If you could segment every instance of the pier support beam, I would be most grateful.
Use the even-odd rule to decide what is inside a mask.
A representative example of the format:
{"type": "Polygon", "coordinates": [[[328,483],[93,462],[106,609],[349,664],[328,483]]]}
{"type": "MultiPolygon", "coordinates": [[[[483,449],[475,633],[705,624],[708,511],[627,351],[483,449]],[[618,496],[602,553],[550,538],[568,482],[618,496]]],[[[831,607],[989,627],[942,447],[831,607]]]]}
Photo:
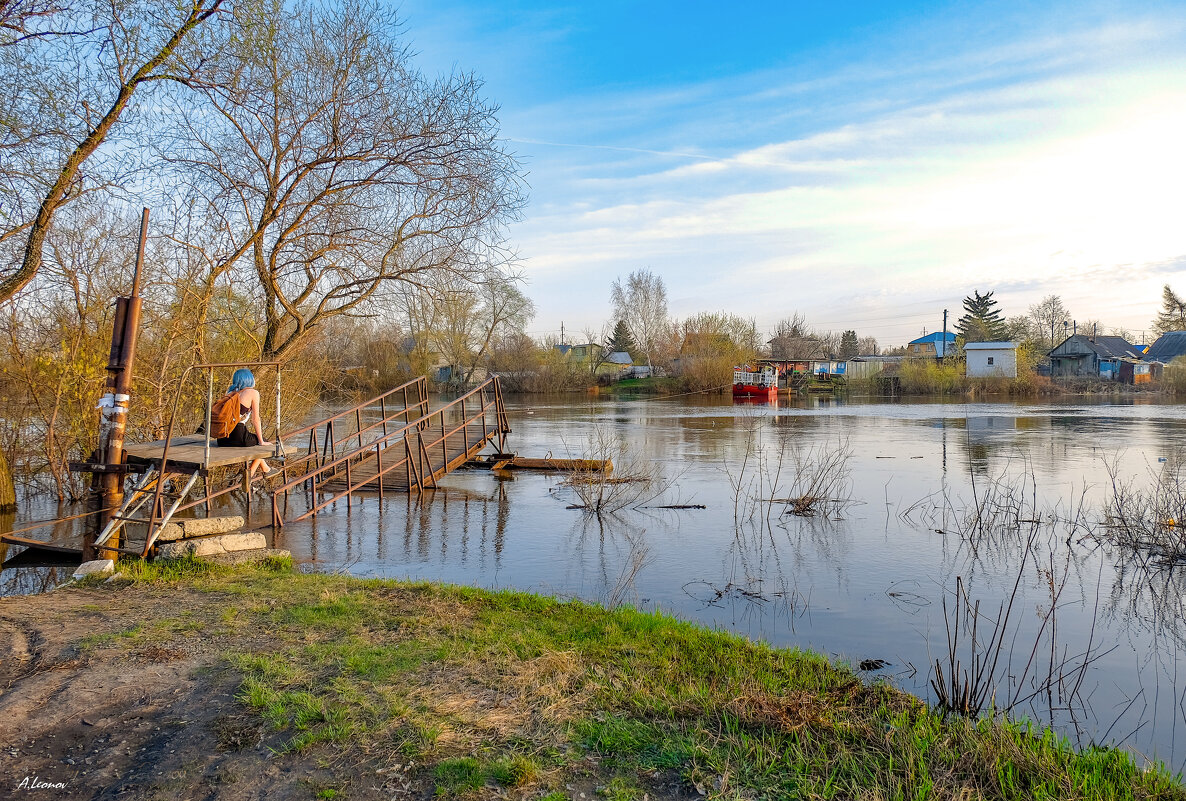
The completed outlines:
{"type": "MultiPolygon", "coordinates": [[[[124,473],[121,469],[128,407],[131,391],[137,338],[141,309],[139,293],[140,277],[144,258],[149,212],[146,207],[143,212],[131,296],[117,298],[111,348],[109,356],[106,392],[100,401],[98,463],[103,469],[95,474],[92,485],[96,507],[104,512],[96,516],[96,524],[84,537],[83,560],[118,558],[118,552],[104,547],[96,553],[95,540],[123,501],[124,473]]],[[[113,548],[119,548],[121,539],[117,533],[104,544],[113,548]]]]}

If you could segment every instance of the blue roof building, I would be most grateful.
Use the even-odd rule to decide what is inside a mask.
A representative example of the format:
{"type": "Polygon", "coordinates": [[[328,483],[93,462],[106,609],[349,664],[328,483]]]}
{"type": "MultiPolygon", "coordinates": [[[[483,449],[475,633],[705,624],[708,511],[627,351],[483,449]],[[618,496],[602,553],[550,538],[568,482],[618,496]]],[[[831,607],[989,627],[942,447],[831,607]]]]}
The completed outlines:
{"type": "Polygon", "coordinates": [[[911,357],[924,357],[943,358],[955,348],[956,334],[952,332],[936,332],[911,341],[907,347],[907,355],[911,357]]]}

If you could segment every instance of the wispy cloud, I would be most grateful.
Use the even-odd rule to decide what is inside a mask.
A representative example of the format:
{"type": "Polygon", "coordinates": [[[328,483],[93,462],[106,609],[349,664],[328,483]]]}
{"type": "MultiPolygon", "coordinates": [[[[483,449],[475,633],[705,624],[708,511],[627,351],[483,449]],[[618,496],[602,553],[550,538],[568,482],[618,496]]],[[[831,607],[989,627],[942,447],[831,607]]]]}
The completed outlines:
{"type": "Polygon", "coordinates": [[[644,265],[664,274],[680,314],[722,307],[772,322],[792,309],[814,310],[856,303],[857,316],[883,337],[907,337],[918,328],[912,316],[895,326],[894,306],[939,297],[954,305],[972,288],[997,288],[1010,313],[1020,313],[1042,293],[1059,292],[1087,316],[1139,329],[1158,304],[1157,284],[1172,277],[1186,250],[1186,149],[1186,59],[1164,54],[1183,37],[1180,20],[1146,21],[1001,43],[929,59],[914,55],[892,64],[854,65],[803,81],[774,82],[770,72],[657,93],[588,98],[519,116],[513,127],[547,118],[541,129],[582,135],[556,137],[566,152],[576,149],[581,159],[558,158],[554,143],[520,137],[533,170],[536,203],[514,234],[526,257],[543,323],[601,313],[587,299],[607,295],[609,278],[644,265]],[[1138,295],[1148,299],[1148,310],[1133,304],[1138,295]]]}

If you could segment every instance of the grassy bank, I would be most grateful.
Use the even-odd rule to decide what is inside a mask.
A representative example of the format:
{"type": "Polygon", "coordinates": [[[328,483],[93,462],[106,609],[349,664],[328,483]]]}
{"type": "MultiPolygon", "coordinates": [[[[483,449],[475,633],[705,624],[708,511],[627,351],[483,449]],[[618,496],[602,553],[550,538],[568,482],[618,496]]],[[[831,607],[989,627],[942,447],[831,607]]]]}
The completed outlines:
{"type": "Polygon", "coordinates": [[[636,394],[667,395],[681,394],[687,391],[687,385],[678,378],[670,377],[653,377],[649,378],[630,378],[615,382],[600,390],[604,392],[636,394]]]}
{"type": "MultiPolygon", "coordinates": [[[[280,760],[313,759],[322,775],[309,797],[370,799],[373,776],[399,774],[412,797],[481,797],[649,799],[705,795],[717,798],[1186,799],[1183,788],[1162,772],[1142,770],[1123,752],[1099,748],[1078,754],[1052,734],[1024,726],[942,719],[915,698],[884,685],[865,685],[850,671],[815,654],[766,646],[652,613],[565,603],[528,594],[295,573],[287,563],[228,568],[187,561],[128,565],[117,581],[66,592],[91,593],[99,609],[105,595],[145,590],[175,603],[151,603],[143,623],[78,644],[82,653],[91,648],[169,649],[191,637],[219,643],[218,661],[233,674],[242,713],[280,760]]],[[[229,749],[251,737],[219,735],[229,749]]]]}

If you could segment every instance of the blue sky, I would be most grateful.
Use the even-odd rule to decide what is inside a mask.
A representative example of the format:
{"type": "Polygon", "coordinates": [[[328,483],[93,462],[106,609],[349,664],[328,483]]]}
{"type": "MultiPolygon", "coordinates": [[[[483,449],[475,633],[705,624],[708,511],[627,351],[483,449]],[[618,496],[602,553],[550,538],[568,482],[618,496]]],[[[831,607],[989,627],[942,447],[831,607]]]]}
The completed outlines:
{"type": "Polygon", "coordinates": [[[891,346],[940,327],[944,307],[957,317],[961,298],[974,290],[994,290],[1007,315],[1020,314],[1046,293],[1060,293],[1075,318],[1141,331],[1153,316],[1166,281],[1186,292],[1186,3],[751,3],[728,10],[710,3],[493,3],[411,0],[398,6],[419,65],[428,72],[471,70],[486,79],[488,96],[500,105],[503,133],[527,172],[531,201],[511,234],[538,311],[532,335],[599,328],[609,316],[610,282],[645,267],[664,277],[675,318],[707,310],[752,316],[764,330],[797,310],[820,329],[855,329],[891,346]]]}

